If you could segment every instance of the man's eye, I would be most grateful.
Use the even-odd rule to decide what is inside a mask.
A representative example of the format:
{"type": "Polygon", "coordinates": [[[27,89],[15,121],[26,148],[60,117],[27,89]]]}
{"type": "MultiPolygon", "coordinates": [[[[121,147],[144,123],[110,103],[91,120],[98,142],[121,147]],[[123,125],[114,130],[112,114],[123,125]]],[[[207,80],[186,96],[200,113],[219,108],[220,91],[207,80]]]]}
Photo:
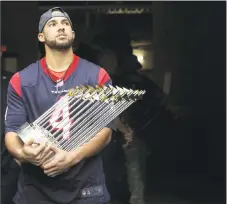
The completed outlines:
{"type": "Polygon", "coordinates": [[[48,25],[50,26],[55,26],[56,24],[55,23],[51,23],[51,24],[48,25]]]}
{"type": "Polygon", "coordinates": [[[69,22],[64,22],[66,23],[64,24],[68,26],[69,24],[69,22]]]}

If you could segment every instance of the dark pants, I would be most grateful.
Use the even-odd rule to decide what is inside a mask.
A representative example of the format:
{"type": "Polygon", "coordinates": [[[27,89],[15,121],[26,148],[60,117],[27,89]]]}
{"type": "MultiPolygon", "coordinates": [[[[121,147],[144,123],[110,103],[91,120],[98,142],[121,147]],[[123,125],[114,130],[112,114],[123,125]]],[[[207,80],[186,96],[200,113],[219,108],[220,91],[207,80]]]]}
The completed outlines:
{"type": "Polygon", "coordinates": [[[112,136],[112,140],[111,141],[103,151],[102,153],[103,163],[104,170],[106,178],[106,182],[107,188],[110,194],[111,200],[110,204],[114,203],[115,202],[127,204],[129,203],[130,195],[129,188],[127,180],[127,171],[125,158],[124,151],[122,147],[123,142],[120,140],[124,137],[119,133],[117,133],[112,136]]]}

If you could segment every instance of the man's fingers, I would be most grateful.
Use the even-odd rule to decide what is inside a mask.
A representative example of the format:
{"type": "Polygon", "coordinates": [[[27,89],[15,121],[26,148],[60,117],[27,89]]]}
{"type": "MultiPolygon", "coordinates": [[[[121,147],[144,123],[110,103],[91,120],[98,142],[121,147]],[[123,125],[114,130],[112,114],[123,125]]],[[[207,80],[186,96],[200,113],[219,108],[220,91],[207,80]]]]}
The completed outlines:
{"type": "Polygon", "coordinates": [[[39,146],[34,149],[34,154],[35,156],[42,152],[44,149],[46,145],[46,143],[41,143],[39,146]]]}
{"type": "Polygon", "coordinates": [[[68,171],[70,169],[66,169],[64,170],[60,170],[62,171],[57,170],[47,174],[47,175],[51,177],[55,177],[56,176],[64,173],[68,171]]]}
{"type": "Polygon", "coordinates": [[[45,155],[42,159],[41,162],[43,164],[45,164],[49,162],[53,159],[54,155],[55,154],[51,151],[50,151],[46,154],[45,155]]]}
{"type": "Polygon", "coordinates": [[[45,174],[47,175],[52,174],[56,174],[59,170],[55,167],[53,167],[47,170],[46,168],[44,171],[45,174]]]}
{"type": "Polygon", "coordinates": [[[44,170],[48,170],[56,167],[57,166],[57,162],[54,160],[53,160],[49,162],[44,164],[43,167],[44,170]]]}
{"type": "Polygon", "coordinates": [[[47,176],[52,177],[54,177],[61,174],[65,172],[66,171],[59,170],[61,171],[57,170],[52,170],[54,171],[52,171],[47,172],[46,170],[46,173],[44,172],[47,176]]]}
{"type": "Polygon", "coordinates": [[[54,177],[62,173],[60,172],[56,171],[48,174],[45,174],[50,177],[54,177]]]}
{"type": "Polygon", "coordinates": [[[39,146],[41,144],[36,143],[32,143],[31,146],[31,147],[35,148],[39,146]]]}
{"type": "MultiPolygon", "coordinates": [[[[40,152],[35,152],[36,156],[37,161],[38,160],[41,160],[43,156],[45,150],[45,146],[40,152]]],[[[38,149],[38,151],[39,151],[39,150],[38,149]]]]}
{"type": "Polygon", "coordinates": [[[47,143],[45,146],[46,147],[42,149],[39,154],[40,158],[43,159],[43,158],[46,154],[47,151],[48,153],[48,148],[49,150],[48,145],[47,143]]]}
{"type": "Polygon", "coordinates": [[[52,174],[57,172],[58,171],[54,166],[53,168],[46,170],[44,170],[44,173],[48,175],[48,174],[52,174]]]}
{"type": "Polygon", "coordinates": [[[43,153],[42,154],[42,159],[41,163],[43,164],[50,160],[51,159],[52,161],[54,154],[54,153],[51,149],[51,145],[48,145],[45,149],[43,153]]]}
{"type": "Polygon", "coordinates": [[[26,146],[30,146],[34,143],[35,143],[34,139],[30,139],[23,144],[26,146]]]}
{"type": "Polygon", "coordinates": [[[31,155],[35,155],[40,151],[38,150],[42,149],[43,145],[45,145],[45,142],[44,144],[40,143],[42,144],[35,142],[35,141],[34,139],[30,139],[24,143],[24,147],[23,150],[25,154],[31,155]]]}
{"type": "Polygon", "coordinates": [[[54,159],[52,155],[50,158],[44,158],[46,159],[41,162],[42,166],[43,169],[45,167],[43,166],[49,163],[54,159]]]}
{"type": "Polygon", "coordinates": [[[42,158],[47,156],[49,153],[50,155],[51,149],[50,145],[47,145],[43,151],[42,154],[42,158]]]}

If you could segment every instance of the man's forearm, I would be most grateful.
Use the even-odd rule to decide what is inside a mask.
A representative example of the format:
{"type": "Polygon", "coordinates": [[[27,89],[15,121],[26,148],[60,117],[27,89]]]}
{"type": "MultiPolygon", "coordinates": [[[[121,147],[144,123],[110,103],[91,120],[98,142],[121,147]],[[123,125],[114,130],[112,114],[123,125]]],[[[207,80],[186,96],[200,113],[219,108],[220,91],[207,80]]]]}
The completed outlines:
{"type": "Polygon", "coordinates": [[[19,138],[17,135],[17,133],[13,132],[8,132],[5,136],[5,144],[7,149],[11,155],[21,162],[24,162],[21,150],[23,147],[23,143],[19,138]]]}
{"type": "Polygon", "coordinates": [[[77,149],[71,153],[71,155],[73,159],[74,162],[72,163],[74,164],[78,163],[78,159],[80,161],[86,158],[92,157],[98,153],[110,142],[112,134],[112,130],[109,128],[104,128],[93,138],[87,143],[77,149]]]}

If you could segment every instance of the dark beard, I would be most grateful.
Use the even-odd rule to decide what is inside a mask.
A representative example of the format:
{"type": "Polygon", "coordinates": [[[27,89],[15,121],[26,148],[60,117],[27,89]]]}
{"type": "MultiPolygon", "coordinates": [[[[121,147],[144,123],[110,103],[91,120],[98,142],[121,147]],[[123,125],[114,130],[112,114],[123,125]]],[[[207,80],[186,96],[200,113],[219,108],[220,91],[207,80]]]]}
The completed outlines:
{"type": "Polygon", "coordinates": [[[73,39],[71,39],[67,42],[63,43],[57,43],[56,40],[50,41],[46,40],[45,44],[51,49],[61,51],[68,50],[71,46],[72,48],[73,43],[73,39]]]}

